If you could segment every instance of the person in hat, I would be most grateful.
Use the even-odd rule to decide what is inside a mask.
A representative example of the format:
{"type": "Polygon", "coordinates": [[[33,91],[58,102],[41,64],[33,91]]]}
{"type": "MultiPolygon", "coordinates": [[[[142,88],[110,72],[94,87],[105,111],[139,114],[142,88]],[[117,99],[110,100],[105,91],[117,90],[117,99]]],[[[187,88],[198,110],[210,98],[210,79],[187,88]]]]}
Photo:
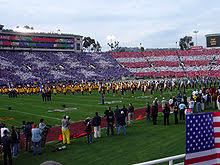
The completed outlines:
{"type": "Polygon", "coordinates": [[[87,143],[92,143],[92,131],[91,122],[89,117],[88,116],[84,122],[85,126],[86,126],[85,131],[87,134],[87,143]]]}
{"type": "Polygon", "coordinates": [[[33,149],[33,155],[36,155],[36,148],[38,145],[38,155],[41,155],[41,135],[42,131],[38,128],[37,129],[37,124],[34,124],[33,127],[32,131],[32,135],[33,149]]]}

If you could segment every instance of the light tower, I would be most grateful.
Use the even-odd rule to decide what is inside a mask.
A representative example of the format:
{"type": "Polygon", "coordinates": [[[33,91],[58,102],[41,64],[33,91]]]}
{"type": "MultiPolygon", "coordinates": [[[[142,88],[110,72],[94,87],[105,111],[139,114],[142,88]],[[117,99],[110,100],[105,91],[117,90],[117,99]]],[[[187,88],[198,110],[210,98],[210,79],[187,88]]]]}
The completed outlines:
{"type": "Polygon", "coordinates": [[[197,34],[199,31],[198,30],[194,30],[193,33],[195,33],[196,37],[196,47],[197,45],[197,34]]]}

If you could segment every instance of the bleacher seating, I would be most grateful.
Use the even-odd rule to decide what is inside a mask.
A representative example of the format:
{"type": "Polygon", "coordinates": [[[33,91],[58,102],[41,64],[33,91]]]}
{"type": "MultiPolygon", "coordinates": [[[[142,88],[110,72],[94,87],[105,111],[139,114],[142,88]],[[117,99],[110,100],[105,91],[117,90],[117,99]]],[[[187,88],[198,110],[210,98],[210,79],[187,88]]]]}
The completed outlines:
{"type": "Polygon", "coordinates": [[[201,76],[205,76],[220,77],[220,49],[204,49],[199,51],[193,50],[181,51],[183,50],[161,50],[157,51],[135,52],[111,52],[110,54],[120,63],[125,66],[128,70],[137,75],[142,76],[160,77],[163,76],[179,76],[177,77],[185,76],[194,77],[198,75],[201,76]]]}
{"type": "Polygon", "coordinates": [[[106,53],[86,53],[64,52],[52,52],[30,51],[0,51],[0,84],[10,83],[8,82],[19,83],[32,82],[63,81],[73,80],[75,81],[90,80],[117,79],[123,76],[128,76],[133,75],[129,71],[122,67],[110,54],[106,53]]]}

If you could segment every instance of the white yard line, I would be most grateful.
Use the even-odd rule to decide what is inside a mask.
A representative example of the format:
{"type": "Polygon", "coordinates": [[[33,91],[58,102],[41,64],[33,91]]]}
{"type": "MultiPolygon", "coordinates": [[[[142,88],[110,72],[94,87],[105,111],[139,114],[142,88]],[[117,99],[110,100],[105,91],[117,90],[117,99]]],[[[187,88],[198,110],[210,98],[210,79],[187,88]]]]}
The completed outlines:
{"type": "MultiPolygon", "coordinates": [[[[61,119],[47,116],[35,114],[31,113],[18,111],[14,110],[10,110],[10,111],[21,113],[30,115],[34,116],[38,116],[44,118],[48,118],[61,121],[61,119]]],[[[9,110],[1,109],[7,111],[9,111],[9,110]]]]}

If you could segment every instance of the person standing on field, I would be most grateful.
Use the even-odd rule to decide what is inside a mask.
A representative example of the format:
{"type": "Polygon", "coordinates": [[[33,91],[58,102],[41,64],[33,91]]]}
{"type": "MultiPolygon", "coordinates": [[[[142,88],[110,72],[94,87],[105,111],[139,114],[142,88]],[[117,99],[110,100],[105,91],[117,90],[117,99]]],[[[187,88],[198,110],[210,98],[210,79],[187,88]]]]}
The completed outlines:
{"type": "Polygon", "coordinates": [[[92,120],[92,124],[94,127],[94,138],[100,138],[101,136],[101,127],[100,129],[101,122],[101,118],[98,114],[98,112],[95,112],[95,115],[92,120]]]}
{"type": "Polygon", "coordinates": [[[134,108],[132,104],[130,102],[128,112],[128,117],[129,125],[131,122],[131,118],[134,125],[134,108]]]}
{"type": "Polygon", "coordinates": [[[66,115],[64,115],[62,121],[61,122],[62,132],[63,140],[63,144],[67,144],[65,143],[70,144],[70,139],[69,124],[70,124],[68,120],[67,119],[66,115]]]}

